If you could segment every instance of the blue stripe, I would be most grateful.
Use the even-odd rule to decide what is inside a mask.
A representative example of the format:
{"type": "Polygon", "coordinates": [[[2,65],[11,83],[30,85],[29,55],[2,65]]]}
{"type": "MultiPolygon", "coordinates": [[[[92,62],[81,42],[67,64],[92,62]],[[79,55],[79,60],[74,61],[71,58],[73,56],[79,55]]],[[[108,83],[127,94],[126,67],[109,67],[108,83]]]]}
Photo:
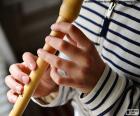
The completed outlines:
{"type": "Polygon", "coordinates": [[[108,9],[108,6],[107,6],[103,4],[102,5],[100,1],[92,0],[88,0],[99,5],[100,6],[101,6],[106,9],[108,9]]]}
{"type": "Polygon", "coordinates": [[[136,87],[133,87],[133,88],[130,95],[130,100],[128,101],[130,101],[129,105],[127,109],[131,109],[133,104],[133,98],[135,93],[136,87]]]}
{"type": "Polygon", "coordinates": [[[140,11],[140,7],[137,7],[136,5],[128,4],[124,3],[126,2],[118,1],[118,3],[124,6],[132,8],[136,10],[140,11]]]}
{"type": "Polygon", "coordinates": [[[105,17],[94,10],[89,8],[85,6],[82,6],[82,8],[90,12],[95,14],[101,18],[104,19],[105,17]]]}
{"type": "MultiPolygon", "coordinates": [[[[130,39],[127,37],[121,34],[110,29],[108,31],[116,35],[129,42],[135,44],[133,45],[137,45],[139,48],[140,44],[140,43],[130,39]]],[[[134,29],[123,24],[112,19],[111,20],[111,21],[118,25],[119,25],[127,29],[128,29],[133,32],[139,35],[140,35],[140,31],[134,29]]],[[[80,17],[90,22],[91,23],[92,23],[101,28],[102,28],[102,25],[101,25],[90,19],[82,15],[79,15],[80,17]]],[[[96,14],[97,14],[97,13],[96,12],[96,14]]],[[[101,14],[100,13],[100,15],[101,15],[101,14]]],[[[102,17],[103,17],[103,16],[102,15],[102,17]]]]}
{"type": "Polygon", "coordinates": [[[113,116],[117,116],[118,113],[120,109],[123,104],[124,101],[126,97],[128,92],[131,90],[133,90],[133,86],[129,86],[131,87],[127,88],[127,93],[126,91],[124,95],[123,95],[119,105],[118,106],[115,111],[113,116]]]}
{"type": "Polygon", "coordinates": [[[107,76],[103,83],[99,89],[96,93],[90,100],[85,103],[85,104],[89,104],[93,101],[95,100],[95,99],[100,93],[109,79],[112,71],[111,68],[110,68],[107,76]]]}
{"type": "Polygon", "coordinates": [[[129,30],[139,35],[140,35],[140,31],[130,27],[115,20],[111,19],[112,22],[116,24],[129,30]]]}
{"type": "Polygon", "coordinates": [[[96,42],[92,42],[95,44],[93,45],[99,46],[100,44],[96,42]]]}
{"type": "MultiPolygon", "coordinates": [[[[139,48],[140,44],[140,43],[137,42],[132,40],[121,34],[110,29],[108,31],[118,36],[119,37],[120,37],[125,40],[133,44],[138,46],[139,48]]],[[[92,23],[97,26],[101,28],[102,28],[102,25],[101,25],[90,19],[82,15],[80,15],[78,16],[90,22],[91,23],[92,23]]],[[[114,21],[118,24],[119,22],[114,21]]],[[[112,21],[114,22],[113,19],[112,21]]],[[[126,26],[126,28],[127,28],[127,27],[126,26]]],[[[140,32],[139,33],[140,35],[140,32]]]]}
{"type": "Polygon", "coordinates": [[[121,67],[116,64],[110,59],[109,59],[102,54],[102,57],[107,61],[117,68],[118,69],[125,73],[129,74],[135,77],[140,77],[140,75],[138,74],[136,74],[125,69],[121,67]]]}
{"type": "Polygon", "coordinates": [[[128,18],[139,23],[140,23],[140,19],[139,19],[128,14],[124,13],[120,11],[114,10],[115,13],[119,14],[128,18]]]}
{"type": "Polygon", "coordinates": [[[102,25],[97,23],[94,21],[80,14],[79,17],[83,18],[84,19],[97,26],[101,28],[102,28],[102,25]]]}
{"type": "Polygon", "coordinates": [[[121,34],[110,29],[109,28],[109,32],[110,32],[115,35],[126,41],[139,47],[140,47],[140,43],[128,38],[128,37],[125,36],[121,34]]]}
{"type": "Polygon", "coordinates": [[[116,46],[120,48],[124,51],[135,56],[136,57],[140,58],[140,54],[136,53],[133,51],[129,50],[126,48],[117,43],[113,41],[108,39],[109,38],[103,38],[110,43],[111,43],[116,46]]]}
{"type": "Polygon", "coordinates": [[[126,63],[131,65],[132,66],[136,67],[136,68],[140,69],[140,65],[134,63],[130,61],[129,61],[126,59],[120,56],[116,53],[109,49],[104,46],[103,47],[104,49],[110,53],[114,55],[122,61],[126,63]]]}
{"type": "Polygon", "coordinates": [[[77,22],[75,20],[75,24],[76,24],[87,31],[97,36],[99,36],[99,34],[94,32],[93,31],[89,29],[84,26],[83,26],[77,22]]]}
{"type": "Polygon", "coordinates": [[[93,111],[100,107],[106,100],[108,98],[115,87],[116,84],[118,80],[118,74],[117,74],[114,82],[112,86],[107,94],[101,102],[101,103],[97,105],[97,106],[90,110],[92,110],[93,111]]]}
{"type": "MultiPolygon", "coordinates": [[[[121,98],[123,96],[121,95],[111,106],[97,116],[103,116],[109,112],[115,105],[121,98]]],[[[128,91],[132,88],[131,86],[127,88],[127,87],[129,83],[128,79],[126,82],[125,88],[126,88],[128,89],[124,90],[123,94],[126,95],[128,91]]],[[[113,114],[112,116],[114,116],[113,114]]]]}
{"type": "MultiPolygon", "coordinates": [[[[140,43],[137,42],[132,40],[121,34],[114,31],[110,29],[109,28],[109,32],[110,32],[118,36],[119,37],[120,37],[125,40],[129,42],[134,44],[135,45],[139,47],[140,45],[140,43]]],[[[84,19],[97,26],[101,28],[102,28],[102,25],[101,25],[86,17],[82,15],[80,15],[78,16],[84,19]]],[[[116,24],[120,23],[114,20],[111,21],[118,23],[116,24]]],[[[126,28],[127,28],[127,27],[126,26],[126,28]]],[[[139,33],[140,35],[140,32],[139,33]]]]}
{"type": "MultiPolygon", "coordinates": [[[[137,18],[125,13],[121,12],[122,11],[113,10],[114,12],[121,15],[126,17],[139,23],[140,23],[140,19],[137,18]]],[[[101,3],[101,2],[94,0],[90,0],[97,4],[105,8],[105,9],[109,9],[108,8],[106,5],[102,4],[101,3]]]]}

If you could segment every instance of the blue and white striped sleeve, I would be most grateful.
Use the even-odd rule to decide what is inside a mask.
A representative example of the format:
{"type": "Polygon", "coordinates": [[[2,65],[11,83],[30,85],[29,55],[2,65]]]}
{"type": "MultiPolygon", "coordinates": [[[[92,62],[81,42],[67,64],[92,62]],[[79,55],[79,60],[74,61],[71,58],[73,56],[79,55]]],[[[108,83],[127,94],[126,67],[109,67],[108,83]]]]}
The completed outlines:
{"type": "Polygon", "coordinates": [[[80,99],[89,110],[91,110],[94,115],[98,116],[102,116],[106,115],[109,116],[113,116],[118,115],[116,116],[121,116],[125,115],[129,108],[130,109],[138,109],[139,111],[140,95],[140,89],[135,86],[131,80],[126,79],[126,77],[122,76],[121,76],[115,72],[107,65],[100,79],[94,89],[86,96],[83,95],[85,94],[81,94],[80,99]]]}
{"type": "Polygon", "coordinates": [[[56,93],[58,94],[52,93],[49,95],[45,97],[38,98],[32,97],[31,99],[37,104],[43,107],[54,107],[66,104],[67,102],[73,98],[76,92],[75,90],[69,87],[60,86],[59,89],[60,90],[56,93]]]}

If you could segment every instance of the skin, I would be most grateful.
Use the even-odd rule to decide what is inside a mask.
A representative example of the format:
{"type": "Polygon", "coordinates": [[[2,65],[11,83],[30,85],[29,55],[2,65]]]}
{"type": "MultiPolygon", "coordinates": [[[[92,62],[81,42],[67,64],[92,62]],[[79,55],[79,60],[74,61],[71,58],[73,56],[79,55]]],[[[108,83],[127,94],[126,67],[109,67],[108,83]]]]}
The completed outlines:
{"type": "MultiPolygon", "coordinates": [[[[101,76],[103,72],[105,67],[105,63],[103,61],[100,57],[92,41],[89,40],[78,28],[73,25],[69,23],[64,22],[62,23],[53,24],[50,28],[54,31],[59,31],[65,34],[68,39],[68,41],[59,38],[48,36],[46,39],[46,44],[48,44],[57,50],[62,52],[70,58],[70,60],[66,60],[54,55],[47,52],[40,48],[37,52],[38,56],[51,65],[49,69],[45,71],[42,77],[39,85],[34,94],[34,96],[38,97],[45,96],[49,95],[52,92],[54,92],[58,90],[58,86],[61,85],[71,87],[77,89],[86,94],[88,94],[94,87],[97,83],[101,76]],[[64,77],[60,74],[58,70],[62,70],[66,72],[66,77],[64,77]]],[[[32,70],[35,70],[36,66],[36,62],[37,57],[32,54],[28,52],[23,54],[23,61],[24,62],[11,65],[9,69],[10,73],[5,79],[5,82],[10,89],[7,93],[8,100],[12,103],[15,103],[17,99],[17,96],[23,92],[24,90],[24,85],[29,83],[30,79],[28,75],[32,70]]]]}

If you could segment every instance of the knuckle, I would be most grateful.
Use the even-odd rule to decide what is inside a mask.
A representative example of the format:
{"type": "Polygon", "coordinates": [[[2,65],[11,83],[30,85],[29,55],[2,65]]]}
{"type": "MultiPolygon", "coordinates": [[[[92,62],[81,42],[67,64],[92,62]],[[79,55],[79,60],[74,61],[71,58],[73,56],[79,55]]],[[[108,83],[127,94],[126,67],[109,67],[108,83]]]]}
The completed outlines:
{"type": "Polygon", "coordinates": [[[80,72],[81,76],[83,76],[87,75],[89,71],[89,67],[85,67],[81,68],[80,72]]]}
{"type": "Polygon", "coordinates": [[[84,66],[86,67],[90,67],[92,63],[92,58],[90,58],[87,54],[84,59],[84,66]]]}
{"type": "Polygon", "coordinates": [[[63,50],[67,48],[67,45],[66,40],[65,42],[64,40],[60,42],[59,47],[60,50],[63,50]]]}
{"type": "Polygon", "coordinates": [[[77,29],[76,28],[73,24],[70,24],[68,30],[68,31],[73,32],[77,29]]]}
{"type": "Polygon", "coordinates": [[[30,52],[26,52],[25,53],[24,52],[22,56],[23,60],[26,56],[30,55],[30,52]]]}
{"type": "Polygon", "coordinates": [[[57,67],[58,65],[58,67],[62,65],[62,60],[58,58],[58,60],[57,58],[55,63],[57,67]]]}
{"type": "Polygon", "coordinates": [[[65,65],[65,66],[67,69],[71,69],[72,68],[76,66],[72,63],[70,61],[69,63],[68,61],[65,65]]]}
{"type": "Polygon", "coordinates": [[[12,103],[13,102],[11,98],[11,91],[10,89],[7,93],[7,97],[9,102],[12,103]]]}
{"type": "Polygon", "coordinates": [[[9,71],[11,71],[16,65],[17,64],[12,64],[11,66],[10,64],[9,71]]]}
{"type": "Polygon", "coordinates": [[[10,78],[10,75],[9,75],[5,77],[5,81],[6,85],[7,85],[10,78]]]}
{"type": "Polygon", "coordinates": [[[60,77],[58,77],[56,81],[56,82],[58,85],[62,84],[63,79],[60,77]]]}

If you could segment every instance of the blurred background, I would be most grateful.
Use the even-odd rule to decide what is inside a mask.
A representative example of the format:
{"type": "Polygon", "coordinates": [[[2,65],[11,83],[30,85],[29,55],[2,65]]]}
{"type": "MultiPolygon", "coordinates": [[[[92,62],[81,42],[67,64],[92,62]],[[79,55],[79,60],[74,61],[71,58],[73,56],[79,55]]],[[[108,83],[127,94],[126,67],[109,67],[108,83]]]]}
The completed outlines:
{"type": "MultiPolygon", "coordinates": [[[[49,34],[50,30],[50,25],[55,22],[55,21],[58,16],[58,14],[59,8],[62,2],[62,0],[0,0],[0,100],[0,116],[7,116],[12,106],[7,100],[6,95],[6,93],[8,89],[4,83],[4,78],[8,73],[8,68],[10,64],[17,62],[22,62],[22,54],[26,51],[36,54],[36,50],[44,45],[44,38],[49,34]]],[[[57,116],[68,116],[72,116],[73,114],[73,110],[69,103],[63,106],[54,108],[42,108],[31,101],[30,102],[26,110],[23,115],[24,116],[28,116],[32,114],[34,116],[57,116]]]]}

